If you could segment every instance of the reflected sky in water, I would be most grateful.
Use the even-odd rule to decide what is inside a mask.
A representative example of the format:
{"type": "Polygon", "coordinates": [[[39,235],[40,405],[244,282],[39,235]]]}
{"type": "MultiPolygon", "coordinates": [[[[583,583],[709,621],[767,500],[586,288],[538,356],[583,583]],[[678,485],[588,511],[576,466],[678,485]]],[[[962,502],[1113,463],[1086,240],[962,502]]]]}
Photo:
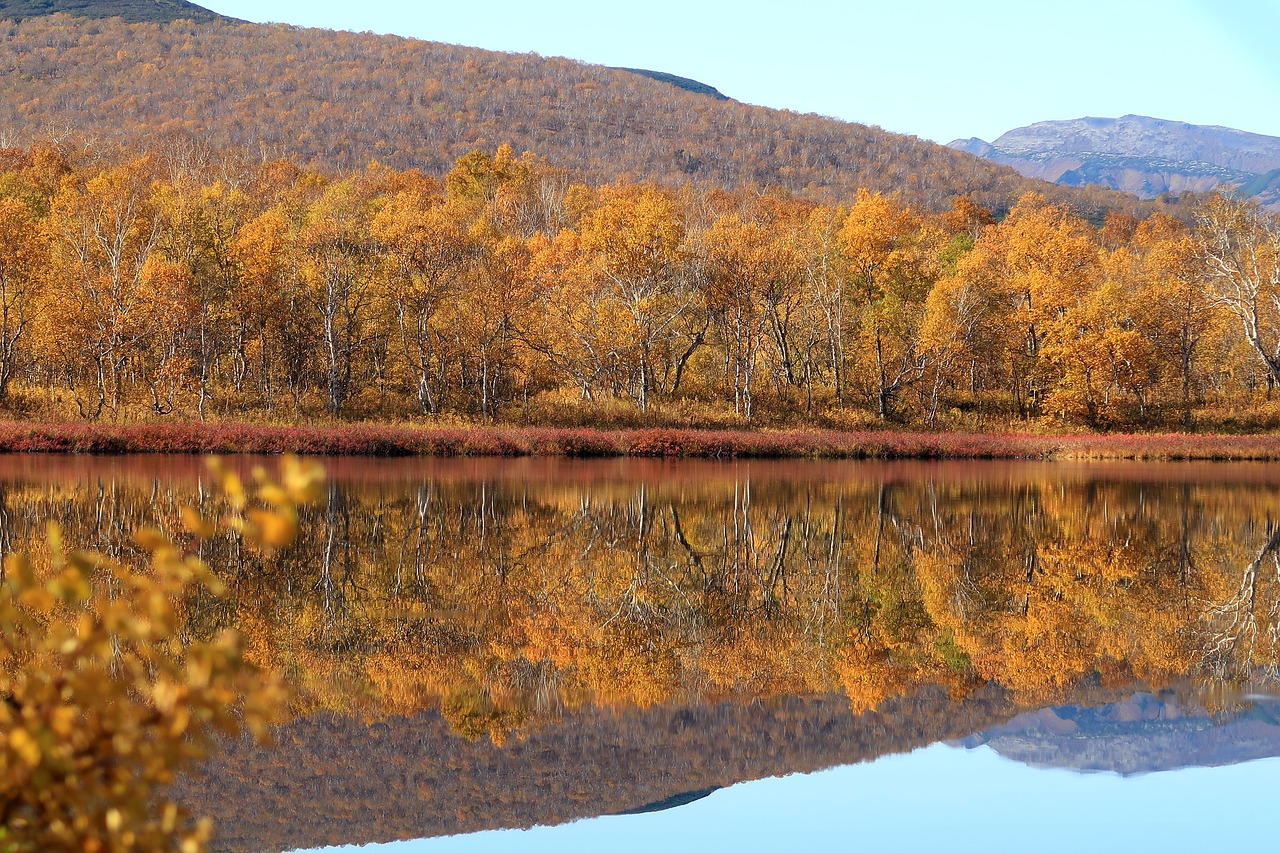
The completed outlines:
{"type": "Polygon", "coordinates": [[[326,849],[372,853],[479,853],[483,851],[634,851],[785,850],[835,846],[839,849],[984,851],[1177,850],[1215,850],[1258,847],[1266,835],[1257,817],[1272,814],[1280,779],[1280,758],[1216,768],[1195,768],[1136,776],[1037,769],[1001,757],[987,747],[965,749],[937,744],[910,753],[811,774],[768,779],[731,786],[686,806],[652,814],[600,817],[562,826],[488,832],[427,840],[326,849]]]}

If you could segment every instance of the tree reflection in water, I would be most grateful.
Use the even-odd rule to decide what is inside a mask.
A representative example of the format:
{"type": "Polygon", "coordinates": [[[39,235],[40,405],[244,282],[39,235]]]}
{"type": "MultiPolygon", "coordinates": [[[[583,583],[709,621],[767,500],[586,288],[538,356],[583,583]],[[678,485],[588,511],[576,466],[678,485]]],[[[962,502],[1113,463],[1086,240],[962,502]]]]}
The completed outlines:
{"type": "MultiPolygon", "coordinates": [[[[579,816],[571,801],[612,812],[747,777],[855,760],[975,732],[1049,704],[1097,705],[1143,690],[1173,690],[1191,705],[1224,702],[1196,685],[1257,682],[1276,673],[1280,499],[1274,466],[997,463],[864,463],[334,459],[327,501],[304,516],[301,541],[270,565],[229,535],[199,546],[231,590],[226,599],[195,595],[182,602],[181,637],[195,640],[235,626],[246,635],[249,658],[295,683],[294,723],[284,729],[282,751],[258,754],[238,749],[187,792],[194,796],[270,778],[277,794],[293,785],[280,766],[345,767],[334,743],[368,754],[379,739],[396,745],[380,769],[361,759],[372,792],[408,788],[418,826],[432,833],[579,816]],[[479,783],[503,767],[517,777],[539,761],[552,762],[578,786],[540,811],[509,787],[479,783]]],[[[5,460],[0,540],[22,548],[48,517],[60,518],[69,539],[122,549],[119,532],[154,522],[179,536],[178,509],[188,502],[215,511],[197,459],[88,460],[5,460]]],[[[228,805],[228,814],[248,828],[254,807],[228,805]]]]}

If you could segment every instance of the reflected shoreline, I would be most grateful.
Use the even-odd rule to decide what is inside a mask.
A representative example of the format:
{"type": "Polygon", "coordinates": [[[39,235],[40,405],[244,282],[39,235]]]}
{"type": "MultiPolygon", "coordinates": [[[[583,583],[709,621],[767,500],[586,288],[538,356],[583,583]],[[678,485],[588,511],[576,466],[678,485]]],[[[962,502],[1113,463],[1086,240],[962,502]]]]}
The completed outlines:
{"type": "MultiPolygon", "coordinates": [[[[331,480],[347,483],[388,483],[430,480],[461,482],[563,483],[567,484],[724,481],[754,479],[772,482],[826,483],[871,481],[890,482],[963,482],[1039,484],[1050,482],[1091,482],[1238,484],[1280,484],[1280,461],[1002,460],[973,459],[927,460],[698,459],[523,457],[374,457],[321,455],[310,457],[322,463],[331,480]]],[[[84,483],[107,479],[158,480],[187,484],[209,480],[208,459],[218,457],[228,467],[246,474],[258,466],[273,470],[280,456],[268,454],[147,454],[117,455],[0,453],[0,481],[84,483]]]]}

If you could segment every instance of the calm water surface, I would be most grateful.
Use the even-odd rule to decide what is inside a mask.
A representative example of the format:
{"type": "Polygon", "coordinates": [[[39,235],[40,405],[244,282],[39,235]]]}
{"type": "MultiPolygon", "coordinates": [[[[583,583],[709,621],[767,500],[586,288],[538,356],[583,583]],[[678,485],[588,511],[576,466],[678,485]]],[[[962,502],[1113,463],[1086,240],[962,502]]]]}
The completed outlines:
{"type": "MultiPolygon", "coordinates": [[[[232,588],[228,598],[193,597],[184,610],[191,637],[233,626],[245,633],[255,662],[285,672],[297,690],[293,710],[271,750],[234,743],[180,789],[194,809],[218,818],[220,850],[259,851],[396,842],[392,849],[775,849],[800,842],[959,849],[1099,849],[1259,842],[1244,814],[1258,814],[1280,781],[1280,711],[1270,697],[1280,632],[1280,465],[733,462],[333,459],[327,499],[307,512],[302,542],[272,560],[221,539],[200,547],[232,588]]],[[[47,518],[59,518],[71,542],[127,554],[126,532],[148,522],[176,529],[180,507],[194,502],[216,511],[202,459],[18,457],[0,459],[0,549],[28,548],[47,518]]]]}

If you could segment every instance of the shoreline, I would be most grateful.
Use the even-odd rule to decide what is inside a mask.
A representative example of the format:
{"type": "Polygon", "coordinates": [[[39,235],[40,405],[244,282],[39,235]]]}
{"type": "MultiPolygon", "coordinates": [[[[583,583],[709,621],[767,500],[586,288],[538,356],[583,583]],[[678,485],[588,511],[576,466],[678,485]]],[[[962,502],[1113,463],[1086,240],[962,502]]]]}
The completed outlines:
{"type": "Polygon", "coordinates": [[[671,458],[884,459],[1203,460],[1280,461],[1280,435],[1168,434],[1066,434],[858,431],[793,431],[765,432],[668,428],[604,430],[594,428],[506,427],[501,426],[433,427],[363,424],[332,426],[273,426],[242,423],[201,424],[196,422],[122,425],[10,422],[0,424],[0,453],[163,454],[284,454],[343,456],[519,457],[524,456],[671,458]]]}

